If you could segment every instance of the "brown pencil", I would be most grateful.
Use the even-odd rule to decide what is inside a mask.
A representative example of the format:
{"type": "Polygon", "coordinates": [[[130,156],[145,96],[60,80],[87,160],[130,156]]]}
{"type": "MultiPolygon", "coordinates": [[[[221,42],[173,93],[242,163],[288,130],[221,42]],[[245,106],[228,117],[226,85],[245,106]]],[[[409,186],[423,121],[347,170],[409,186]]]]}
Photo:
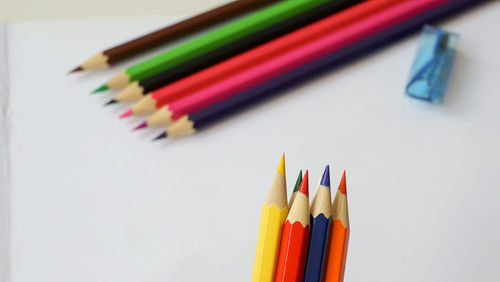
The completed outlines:
{"type": "Polygon", "coordinates": [[[103,51],[96,54],[74,69],[69,73],[86,70],[109,68],[111,65],[124,60],[139,53],[149,50],[158,46],[209,27],[238,16],[242,14],[259,8],[280,0],[238,0],[216,8],[169,26],[103,51]]]}

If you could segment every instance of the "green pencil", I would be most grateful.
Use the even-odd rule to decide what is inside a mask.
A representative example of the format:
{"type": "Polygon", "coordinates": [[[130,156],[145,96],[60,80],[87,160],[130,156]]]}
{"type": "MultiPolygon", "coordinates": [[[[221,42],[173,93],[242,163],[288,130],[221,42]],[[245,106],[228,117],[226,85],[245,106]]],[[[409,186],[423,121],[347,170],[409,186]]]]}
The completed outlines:
{"type": "Polygon", "coordinates": [[[122,71],[94,91],[93,93],[106,90],[121,88],[134,81],[144,79],[165,70],[188,61],[201,55],[265,28],[315,7],[330,0],[285,0],[249,15],[241,19],[223,26],[215,30],[195,38],[149,59],[128,68],[122,71]]]}

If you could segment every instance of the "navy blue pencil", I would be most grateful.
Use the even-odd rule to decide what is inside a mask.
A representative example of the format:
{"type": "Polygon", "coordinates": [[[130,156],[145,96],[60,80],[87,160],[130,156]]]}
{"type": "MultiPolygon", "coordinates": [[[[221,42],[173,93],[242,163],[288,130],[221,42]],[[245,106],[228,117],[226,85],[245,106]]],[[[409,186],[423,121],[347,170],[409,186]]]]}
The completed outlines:
{"type": "Polygon", "coordinates": [[[316,194],[311,204],[311,220],[310,222],[311,228],[309,244],[304,274],[304,282],[319,282],[323,281],[325,256],[330,236],[329,236],[332,218],[330,180],[329,166],[327,164],[320,183],[317,189],[316,194]]]}
{"type": "Polygon", "coordinates": [[[366,55],[420,30],[423,25],[435,22],[449,17],[488,0],[454,0],[446,3],[378,33],[300,67],[282,75],[274,78],[232,97],[181,118],[155,139],[170,137],[175,137],[192,134],[214,123],[219,120],[253,105],[299,84],[312,79],[326,72],[366,55]]]}

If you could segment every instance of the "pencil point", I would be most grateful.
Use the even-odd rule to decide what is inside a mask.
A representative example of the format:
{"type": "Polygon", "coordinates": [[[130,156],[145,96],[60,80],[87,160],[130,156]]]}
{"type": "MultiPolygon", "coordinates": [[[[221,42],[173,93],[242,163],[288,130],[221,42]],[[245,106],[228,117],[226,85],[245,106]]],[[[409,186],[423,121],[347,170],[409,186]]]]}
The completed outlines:
{"type": "Polygon", "coordinates": [[[299,192],[301,192],[307,196],[308,196],[308,170],[306,170],[305,174],[302,181],[301,185],[299,189],[299,192]]]}
{"type": "Polygon", "coordinates": [[[104,84],[102,85],[96,89],[92,91],[92,95],[93,94],[104,91],[109,89],[108,85],[106,84],[104,84]]]}
{"type": "Polygon", "coordinates": [[[167,133],[165,132],[164,132],[158,136],[151,141],[155,141],[166,138],[167,137],[167,133]]]}
{"type": "Polygon", "coordinates": [[[119,117],[121,119],[132,115],[132,109],[128,109],[128,110],[121,114],[119,117]]]}
{"type": "Polygon", "coordinates": [[[327,165],[325,169],[322,177],[320,185],[321,184],[323,186],[330,187],[330,176],[329,165],[327,165]]]}
{"type": "Polygon", "coordinates": [[[111,100],[104,104],[104,106],[106,106],[117,103],[119,102],[114,99],[111,100]]]}
{"type": "Polygon", "coordinates": [[[285,170],[285,154],[283,153],[279,164],[277,169],[280,174],[284,177],[286,177],[285,170]]]}
{"type": "Polygon", "coordinates": [[[139,129],[146,128],[148,126],[147,121],[144,121],[144,122],[140,124],[136,127],[132,130],[134,131],[139,129]]]}
{"type": "Polygon", "coordinates": [[[81,71],[84,69],[80,66],[79,66],[74,69],[68,72],[67,74],[70,74],[81,71]]]}
{"type": "Polygon", "coordinates": [[[296,181],[293,192],[297,192],[299,190],[302,180],[302,170],[300,170],[299,174],[296,181]]]}
{"type": "Polygon", "coordinates": [[[344,170],[342,178],[338,188],[338,190],[340,190],[342,194],[346,195],[346,174],[345,170],[344,170]]]}

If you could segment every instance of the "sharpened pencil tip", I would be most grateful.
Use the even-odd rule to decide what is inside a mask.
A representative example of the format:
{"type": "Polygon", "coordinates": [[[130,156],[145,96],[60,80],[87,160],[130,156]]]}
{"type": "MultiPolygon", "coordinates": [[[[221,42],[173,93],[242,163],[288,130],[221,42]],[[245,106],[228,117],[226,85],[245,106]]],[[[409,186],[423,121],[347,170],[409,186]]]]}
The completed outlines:
{"type": "Polygon", "coordinates": [[[297,192],[299,190],[302,180],[302,170],[300,170],[299,174],[296,181],[293,192],[297,192]]]}
{"type": "Polygon", "coordinates": [[[122,119],[126,117],[128,117],[132,115],[132,109],[129,109],[123,113],[118,117],[121,119],[122,119]]]}
{"type": "Polygon", "coordinates": [[[323,186],[330,187],[330,176],[329,165],[327,165],[325,169],[322,177],[320,185],[321,184],[323,186]]]}
{"type": "Polygon", "coordinates": [[[308,183],[308,170],[306,170],[306,171],[303,178],[301,185],[299,189],[299,192],[301,192],[307,196],[308,196],[308,188],[309,190],[308,183]]]}
{"type": "Polygon", "coordinates": [[[345,170],[344,170],[342,178],[338,188],[342,194],[346,195],[346,174],[345,170]]]}
{"type": "Polygon", "coordinates": [[[151,141],[155,141],[166,138],[167,137],[167,133],[165,132],[164,132],[158,136],[151,141]]]}
{"type": "Polygon", "coordinates": [[[100,92],[105,91],[109,89],[108,85],[104,84],[102,85],[94,90],[93,89],[92,94],[94,94],[100,92]]]}
{"type": "Polygon", "coordinates": [[[67,74],[70,74],[81,71],[84,69],[80,66],[79,66],[74,69],[68,72],[67,74]]]}
{"type": "Polygon", "coordinates": [[[119,102],[114,99],[111,100],[104,104],[104,106],[106,106],[117,103],[119,102]]]}
{"type": "Polygon", "coordinates": [[[140,124],[136,127],[132,130],[134,131],[139,129],[146,128],[148,126],[147,121],[144,121],[144,122],[140,124]]]}

